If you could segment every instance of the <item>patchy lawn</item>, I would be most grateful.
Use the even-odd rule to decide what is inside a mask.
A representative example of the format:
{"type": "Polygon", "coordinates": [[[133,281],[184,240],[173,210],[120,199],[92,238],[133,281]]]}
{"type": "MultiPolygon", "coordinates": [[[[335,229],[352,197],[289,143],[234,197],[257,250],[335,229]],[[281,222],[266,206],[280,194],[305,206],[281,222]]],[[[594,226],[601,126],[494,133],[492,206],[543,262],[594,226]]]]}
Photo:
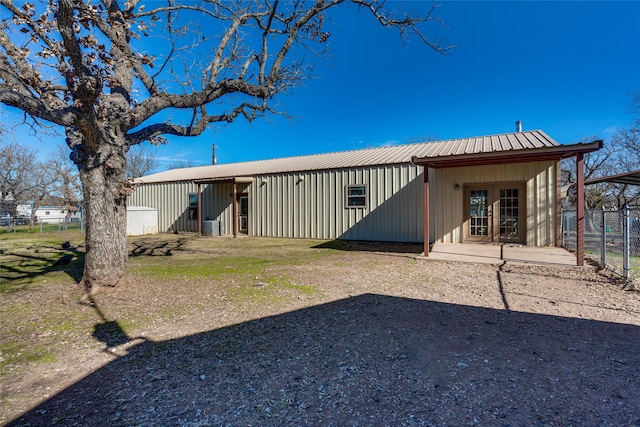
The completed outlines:
{"type": "Polygon", "coordinates": [[[421,245],[366,244],[304,240],[253,238],[231,239],[169,234],[130,239],[132,285],[97,295],[94,306],[80,304],[83,246],[78,234],[0,235],[0,381],[0,423],[14,425],[519,425],[640,425],[640,294],[621,290],[621,285],[591,269],[478,265],[414,260],[421,245]],[[63,255],[73,255],[70,265],[52,265],[63,255]],[[61,244],[68,240],[72,247],[63,250],[61,244]]]}

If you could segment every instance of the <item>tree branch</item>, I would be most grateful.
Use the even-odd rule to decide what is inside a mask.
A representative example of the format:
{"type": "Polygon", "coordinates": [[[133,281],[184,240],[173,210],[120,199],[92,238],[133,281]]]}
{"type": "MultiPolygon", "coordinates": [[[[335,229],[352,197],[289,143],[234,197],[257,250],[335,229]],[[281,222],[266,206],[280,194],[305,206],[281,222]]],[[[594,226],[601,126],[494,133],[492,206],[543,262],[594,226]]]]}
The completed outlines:
{"type": "Polygon", "coordinates": [[[102,92],[102,83],[99,78],[93,75],[84,62],[82,50],[79,42],[75,35],[74,28],[74,11],[72,0],[58,0],[58,9],[56,14],[58,30],[62,38],[66,53],[70,58],[71,65],[75,71],[74,73],[65,73],[65,77],[67,81],[67,85],[74,94],[75,102],[78,107],[85,111],[92,110],[95,103],[98,97],[102,92]],[[78,76],[78,83],[74,82],[72,75],[78,76]]]}
{"type": "Polygon", "coordinates": [[[185,136],[197,136],[202,134],[210,123],[230,123],[237,117],[241,115],[251,122],[256,117],[258,112],[263,113],[269,109],[266,106],[249,103],[242,103],[230,112],[224,114],[209,116],[204,108],[201,111],[200,118],[189,126],[181,126],[171,123],[164,122],[150,125],[138,131],[130,133],[127,138],[130,145],[135,145],[162,135],[185,136]]]}

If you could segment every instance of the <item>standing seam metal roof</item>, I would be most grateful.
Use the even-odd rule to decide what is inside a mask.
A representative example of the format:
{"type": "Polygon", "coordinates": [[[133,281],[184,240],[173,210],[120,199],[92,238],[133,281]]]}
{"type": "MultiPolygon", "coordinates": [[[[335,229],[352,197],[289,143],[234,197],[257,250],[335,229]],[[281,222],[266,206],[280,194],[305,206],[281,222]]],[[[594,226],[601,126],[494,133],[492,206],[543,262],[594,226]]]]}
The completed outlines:
{"type": "Polygon", "coordinates": [[[530,131],[419,143],[301,156],[264,160],[176,169],[137,178],[135,183],[151,183],[198,180],[219,180],[237,177],[320,170],[343,169],[357,167],[410,163],[413,157],[426,157],[439,158],[456,155],[525,150],[557,146],[561,145],[540,130],[530,131]]]}

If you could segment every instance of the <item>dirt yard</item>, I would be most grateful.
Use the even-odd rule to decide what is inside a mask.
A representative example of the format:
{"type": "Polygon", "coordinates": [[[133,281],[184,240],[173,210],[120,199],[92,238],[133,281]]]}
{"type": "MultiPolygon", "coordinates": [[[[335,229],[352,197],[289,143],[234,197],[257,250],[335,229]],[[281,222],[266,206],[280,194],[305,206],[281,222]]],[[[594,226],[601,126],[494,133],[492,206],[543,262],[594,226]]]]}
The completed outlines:
{"type": "Polygon", "coordinates": [[[28,347],[49,349],[53,356],[31,361],[3,354],[0,424],[10,425],[237,426],[640,426],[640,293],[622,290],[622,285],[591,267],[571,268],[466,264],[414,260],[419,247],[408,245],[376,245],[312,242],[301,243],[272,239],[209,239],[166,236],[132,241],[131,269],[136,280],[131,286],[98,295],[94,306],[78,304],[79,288],[72,276],[2,293],[2,341],[6,349],[15,337],[27,340],[28,347]],[[29,322],[18,319],[27,308],[37,317],[29,322]],[[58,313],[54,319],[45,312],[58,313]]]}

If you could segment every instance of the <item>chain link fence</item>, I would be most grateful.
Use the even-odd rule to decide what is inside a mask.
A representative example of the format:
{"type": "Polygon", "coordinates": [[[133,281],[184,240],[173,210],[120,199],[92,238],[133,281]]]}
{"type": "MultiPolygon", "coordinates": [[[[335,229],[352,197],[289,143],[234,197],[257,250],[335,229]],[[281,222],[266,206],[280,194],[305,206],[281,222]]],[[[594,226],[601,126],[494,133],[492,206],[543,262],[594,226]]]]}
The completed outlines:
{"type": "Polygon", "coordinates": [[[18,234],[19,233],[36,233],[67,232],[73,232],[84,233],[84,223],[82,218],[78,219],[74,218],[70,220],[61,219],[57,221],[46,222],[41,221],[31,224],[30,223],[28,218],[0,218],[0,235],[8,233],[18,234]]]}
{"type": "MultiPolygon", "coordinates": [[[[640,281],[640,208],[633,208],[613,211],[601,210],[585,210],[585,253],[603,266],[628,279],[640,281]]],[[[563,240],[563,247],[575,251],[577,234],[576,229],[576,210],[564,210],[562,216],[563,240]]]]}

